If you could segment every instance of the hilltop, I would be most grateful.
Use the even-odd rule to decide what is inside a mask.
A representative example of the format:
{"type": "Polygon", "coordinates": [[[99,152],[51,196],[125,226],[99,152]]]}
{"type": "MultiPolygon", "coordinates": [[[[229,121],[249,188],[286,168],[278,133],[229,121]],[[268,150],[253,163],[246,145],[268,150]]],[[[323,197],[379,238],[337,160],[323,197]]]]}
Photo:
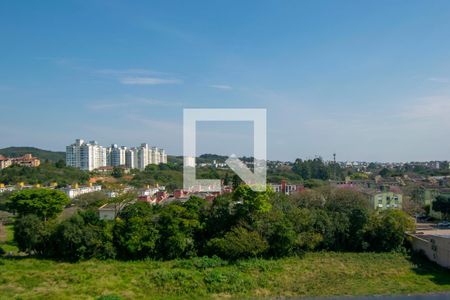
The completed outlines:
{"type": "Polygon", "coordinates": [[[48,161],[56,162],[60,160],[65,160],[65,152],[45,150],[33,147],[9,147],[0,149],[0,154],[9,157],[17,157],[22,156],[29,153],[43,161],[50,160],[48,161]]]}

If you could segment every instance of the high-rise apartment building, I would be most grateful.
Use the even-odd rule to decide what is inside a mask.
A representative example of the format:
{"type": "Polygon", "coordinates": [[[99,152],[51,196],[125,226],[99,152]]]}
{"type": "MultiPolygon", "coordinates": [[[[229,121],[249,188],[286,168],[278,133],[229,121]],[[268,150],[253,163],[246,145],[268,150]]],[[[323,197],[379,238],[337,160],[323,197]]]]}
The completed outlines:
{"type": "Polygon", "coordinates": [[[164,149],[159,149],[160,161],[160,163],[167,164],[167,154],[166,154],[164,149]]]}
{"type": "Polygon", "coordinates": [[[77,139],[75,143],[66,147],[66,165],[90,171],[103,166],[125,166],[132,169],[136,168],[143,170],[147,165],[152,164],[167,163],[167,156],[164,150],[156,147],[149,147],[149,145],[145,143],[138,147],[128,148],[123,146],[119,147],[116,143],[107,148],[100,146],[95,140],[88,143],[81,139],[77,139]]]}
{"type": "Polygon", "coordinates": [[[99,167],[107,165],[107,153],[106,148],[101,146],[95,141],[91,141],[87,143],[81,139],[77,139],[75,143],[66,147],[66,165],[85,170],[91,171],[99,167]]]}
{"type": "Polygon", "coordinates": [[[137,160],[138,156],[138,149],[134,147],[127,150],[125,154],[126,160],[126,166],[131,169],[135,169],[138,168],[137,160]]]}
{"type": "Polygon", "coordinates": [[[126,165],[126,152],[127,148],[123,146],[119,148],[117,144],[113,144],[108,150],[110,158],[109,165],[113,166],[117,166],[126,165]]]}
{"type": "Polygon", "coordinates": [[[151,159],[153,163],[158,164],[160,163],[160,158],[159,149],[156,147],[152,147],[151,155],[151,159]]]}

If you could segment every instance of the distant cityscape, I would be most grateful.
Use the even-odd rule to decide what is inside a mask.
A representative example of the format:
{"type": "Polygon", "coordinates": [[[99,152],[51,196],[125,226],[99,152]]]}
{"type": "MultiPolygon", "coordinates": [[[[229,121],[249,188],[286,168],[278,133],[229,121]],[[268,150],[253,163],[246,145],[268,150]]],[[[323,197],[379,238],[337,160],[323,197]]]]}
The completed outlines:
{"type": "Polygon", "coordinates": [[[167,155],[164,149],[156,147],[151,147],[147,144],[143,143],[139,146],[130,148],[113,144],[109,147],[105,147],[100,145],[95,141],[86,142],[82,139],[76,139],[76,142],[66,147],[66,165],[84,170],[90,171],[104,167],[111,166],[123,166],[132,169],[138,169],[143,170],[148,165],[154,164],[167,163],[167,155]]]}

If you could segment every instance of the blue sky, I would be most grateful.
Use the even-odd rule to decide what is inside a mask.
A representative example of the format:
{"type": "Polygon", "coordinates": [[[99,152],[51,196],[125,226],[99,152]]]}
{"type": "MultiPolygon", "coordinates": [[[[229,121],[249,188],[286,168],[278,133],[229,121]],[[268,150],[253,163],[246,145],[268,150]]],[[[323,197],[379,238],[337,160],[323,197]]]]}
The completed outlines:
{"type": "MultiPolygon", "coordinates": [[[[339,160],[399,161],[450,159],[450,42],[450,1],[142,1],[4,1],[0,2],[0,102],[2,109],[0,120],[0,146],[33,146],[61,151],[76,138],[96,139],[102,144],[134,145],[143,141],[165,148],[169,154],[182,154],[182,108],[266,108],[268,117],[268,155],[270,159],[292,160],[297,157],[310,158],[319,155],[329,160],[335,151],[339,160]]],[[[250,154],[252,126],[216,126],[203,126],[197,148],[199,152],[250,154]]]]}

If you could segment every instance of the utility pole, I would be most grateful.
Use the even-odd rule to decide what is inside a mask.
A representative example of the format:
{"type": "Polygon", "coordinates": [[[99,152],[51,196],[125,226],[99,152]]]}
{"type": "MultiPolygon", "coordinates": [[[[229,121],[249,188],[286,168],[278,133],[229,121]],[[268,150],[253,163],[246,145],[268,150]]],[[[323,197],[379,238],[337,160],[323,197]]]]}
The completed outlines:
{"type": "Polygon", "coordinates": [[[337,180],[336,175],[336,153],[333,153],[334,167],[334,178],[335,182],[337,180]]]}

